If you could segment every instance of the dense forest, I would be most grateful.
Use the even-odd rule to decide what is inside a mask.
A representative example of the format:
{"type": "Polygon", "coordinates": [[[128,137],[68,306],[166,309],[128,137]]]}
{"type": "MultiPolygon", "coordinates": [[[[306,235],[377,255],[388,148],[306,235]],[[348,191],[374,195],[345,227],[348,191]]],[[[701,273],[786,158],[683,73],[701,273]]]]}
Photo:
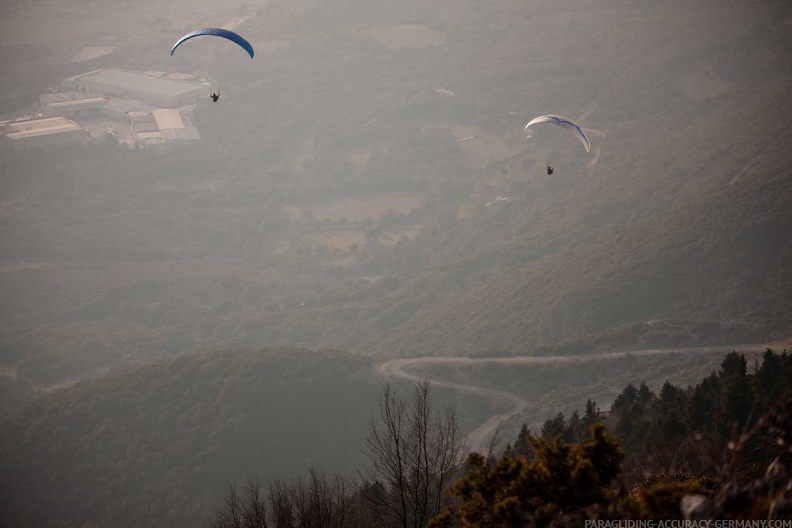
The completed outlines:
{"type": "MultiPolygon", "coordinates": [[[[644,382],[637,387],[630,384],[616,397],[607,413],[601,413],[595,401],[589,400],[582,411],[574,411],[568,418],[560,413],[544,422],[537,436],[549,440],[559,437],[568,443],[585,441],[591,424],[602,421],[611,433],[617,437],[628,456],[629,465],[641,473],[630,477],[640,479],[642,474],[657,475],[678,471],[702,477],[716,478],[727,461],[723,454],[738,448],[732,441],[745,435],[747,444],[740,446],[740,466],[733,468],[743,480],[752,478],[767,465],[768,447],[778,440],[768,428],[771,424],[763,422],[765,412],[780,405],[776,412],[788,412],[784,406],[792,391],[792,357],[785,351],[779,354],[768,348],[761,358],[751,362],[743,355],[733,352],[724,357],[719,368],[694,386],[677,386],[667,381],[656,394],[644,382]]],[[[527,455],[525,436],[533,436],[524,424],[517,439],[506,447],[506,453],[527,455]]],[[[791,461],[784,457],[783,462],[787,464],[791,461]]]]}
{"type": "Polygon", "coordinates": [[[768,349],[759,363],[749,366],[745,356],[733,352],[725,356],[719,369],[694,386],[678,387],[666,382],[657,395],[644,384],[626,386],[605,414],[590,399],[582,412],[575,411],[567,420],[562,413],[546,421],[535,436],[526,426],[498,459],[470,456],[466,475],[452,489],[459,501],[435,519],[431,526],[515,526],[582,525],[582,519],[792,519],[792,486],[788,473],[792,458],[792,357],[785,351],[780,354],[768,349]]]}

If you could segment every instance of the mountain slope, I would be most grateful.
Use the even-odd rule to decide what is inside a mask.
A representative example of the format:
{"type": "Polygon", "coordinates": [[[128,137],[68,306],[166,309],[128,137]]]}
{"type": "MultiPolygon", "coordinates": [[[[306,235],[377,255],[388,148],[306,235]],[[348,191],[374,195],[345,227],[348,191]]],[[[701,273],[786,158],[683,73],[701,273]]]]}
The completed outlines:
{"type": "Polygon", "coordinates": [[[2,526],[131,526],[152,525],[197,526],[206,519],[220,500],[217,493],[230,483],[257,474],[265,483],[277,476],[288,477],[305,472],[312,465],[320,470],[348,475],[362,461],[360,453],[378,388],[367,364],[340,351],[311,352],[292,348],[251,351],[232,351],[178,358],[106,376],[51,393],[17,411],[0,415],[0,475],[2,526]]]}
{"type": "Polygon", "coordinates": [[[758,32],[758,27],[746,24],[741,33],[720,36],[719,41],[687,42],[673,53],[665,49],[632,68],[631,76],[639,79],[621,86],[612,102],[605,98],[587,119],[608,130],[598,163],[585,173],[568,176],[564,193],[521,213],[516,198],[508,214],[520,218],[500,227],[515,233],[509,244],[487,248],[495,261],[508,263],[516,254],[529,255],[526,264],[503,265],[493,280],[424,309],[379,343],[368,343],[383,353],[399,355],[466,349],[522,349],[588,334],[633,321],[663,318],[683,318],[744,323],[747,334],[763,324],[765,332],[788,332],[792,294],[792,251],[788,233],[792,232],[792,159],[787,150],[792,131],[786,98],[792,85],[792,77],[783,65],[790,55],[767,53],[771,49],[789,50],[790,32],[777,22],[751,46],[737,47],[758,32]],[[708,52],[709,66],[725,73],[733,61],[741,64],[728,79],[732,89],[715,100],[685,100],[681,86],[668,82],[690,69],[685,56],[708,52]],[[669,71],[659,89],[648,76],[661,59],[669,71]],[[620,121],[608,109],[636,116],[620,121]],[[555,250],[542,251],[553,238],[558,240],[555,250]]]}
{"type": "MultiPolygon", "coordinates": [[[[789,331],[789,204],[790,73],[792,11],[787,2],[668,2],[658,5],[626,0],[607,0],[592,6],[574,0],[525,2],[519,0],[418,2],[337,0],[273,4],[278,16],[253,15],[240,28],[260,50],[255,61],[241,62],[187,50],[167,66],[229,83],[221,104],[200,104],[192,116],[204,139],[200,147],[155,156],[103,148],[0,157],[10,177],[0,179],[0,238],[7,249],[0,258],[0,365],[36,385],[69,381],[132,361],[169,357],[186,351],[292,345],[396,356],[499,349],[532,349],[619,328],[624,346],[651,346],[654,338],[694,342],[764,340],[789,331]],[[527,141],[521,129],[532,116],[555,112],[578,120],[590,133],[594,149],[589,153],[559,127],[540,126],[527,141]],[[659,319],[717,329],[705,335],[670,329],[628,339],[623,326],[659,319]],[[544,174],[545,163],[557,167],[552,178],[544,174]]],[[[157,29],[128,67],[161,70],[157,29]]]]}

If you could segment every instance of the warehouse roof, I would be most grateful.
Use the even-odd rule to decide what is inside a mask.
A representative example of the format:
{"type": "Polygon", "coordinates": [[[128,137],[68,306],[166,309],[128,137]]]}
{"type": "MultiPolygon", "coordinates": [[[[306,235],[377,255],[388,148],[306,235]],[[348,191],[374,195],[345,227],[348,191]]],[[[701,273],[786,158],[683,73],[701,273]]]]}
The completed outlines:
{"type": "Polygon", "coordinates": [[[45,119],[31,120],[7,125],[11,131],[5,135],[10,138],[15,139],[26,137],[39,136],[59,133],[78,130],[83,130],[82,127],[73,122],[61,117],[54,117],[45,119]]]}
{"type": "Polygon", "coordinates": [[[133,112],[148,112],[156,108],[144,102],[130,99],[112,98],[105,105],[105,110],[122,114],[133,112]]]}
{"type": "Polygon", "coordinates": [[[78,101],[83,103],[92,102],[100,102],[104,101],[104,97],[97,97],[92,95],[88,95],[72,91],[68,91],[66,92],[59,92],[44,94],[39,99],[41,104],[49,104],[56,105],[62,103],[69,103],[78,101]]]}
{"type": "Polygon", "coordinates": [[[103,104],[107,101],[102,97],[98,97],[94,98],[88,98],[76,100],[72,100],[50,103],[49,106],[53,108],[57,108],[74,106],[89,105],[96,105],[103,104]]]}
{"type": "Polygon", "coordinates": [[[185,127],[184,123],[178,110],[168,109],[158,109],[152,111],[153,116],[156,121],[157,126],[160,130],[173,129],[184,129],[185,127]]]}
{"type": "Polygon", "coordinates": [[[164,96],[175,96],[192,92],[198,88],[204,89],[204,85],[197,83],[152,76],[139,72],[116,69],[106,69],[91,72],[75,77],[76,80],[84,82],[92,82],[131,91],[136,90],[164,96]]]}

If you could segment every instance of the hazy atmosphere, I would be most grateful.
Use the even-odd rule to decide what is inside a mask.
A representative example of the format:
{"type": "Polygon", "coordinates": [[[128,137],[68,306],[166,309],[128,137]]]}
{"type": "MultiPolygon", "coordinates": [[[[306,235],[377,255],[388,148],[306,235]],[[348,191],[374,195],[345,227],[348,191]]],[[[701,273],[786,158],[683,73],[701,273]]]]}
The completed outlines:
{"type": "Polygon", "coordinates": [[[792,464],[792,357],[786,351],[792,339],[792,5],[788,1],[496,0],[177,0],[5,0],[0,9],[0,527],[364,527],[582,526],[582,519],[792,519],[790,478],[761,488],[786,491],[783,499],[742,488],[755,506],[738,509],[722,495],[792,464]],[[220,31],[177,41],[202,27],[220,31]],[[685,509],[695,495],[702,511],[685,509]]]}

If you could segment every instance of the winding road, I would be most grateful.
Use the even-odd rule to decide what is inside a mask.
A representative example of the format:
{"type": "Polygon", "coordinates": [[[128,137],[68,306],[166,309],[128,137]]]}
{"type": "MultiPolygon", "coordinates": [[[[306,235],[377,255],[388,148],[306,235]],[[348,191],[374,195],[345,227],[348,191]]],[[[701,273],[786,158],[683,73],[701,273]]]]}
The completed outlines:
{"type": "MultiPolygon", "coordinates": [[[[566,364],[613,360],[626,357],[639,357],[676,354],[706,354],[725,353],[733,350],[744,353],[762,352],[767,348],[788,348],[788,343],[772,343],[729,345],[718,346],[639,350],[635,351],[611,352],[586,355],[552,356],[524,356],[489,358],[449,357],[422,357],[395,359],[376,365],[376,372],[387,378],[395,378],[416,382],[427,378],[411,373],[412,369],[428,365],[470,366],[488,363],[492,364],[537,365],[566,364]]],[[[512,405],[510,410],[493,416],[467,435],[466,439],[472,451],[484,453],[489,449],[491,440],[501,424],[520,413],[533,402],[522,396],[492,388],[430,379],[430,385],[437,387],[449,388],[473,394],[495,401],[509,401],[512,405]]]]}

